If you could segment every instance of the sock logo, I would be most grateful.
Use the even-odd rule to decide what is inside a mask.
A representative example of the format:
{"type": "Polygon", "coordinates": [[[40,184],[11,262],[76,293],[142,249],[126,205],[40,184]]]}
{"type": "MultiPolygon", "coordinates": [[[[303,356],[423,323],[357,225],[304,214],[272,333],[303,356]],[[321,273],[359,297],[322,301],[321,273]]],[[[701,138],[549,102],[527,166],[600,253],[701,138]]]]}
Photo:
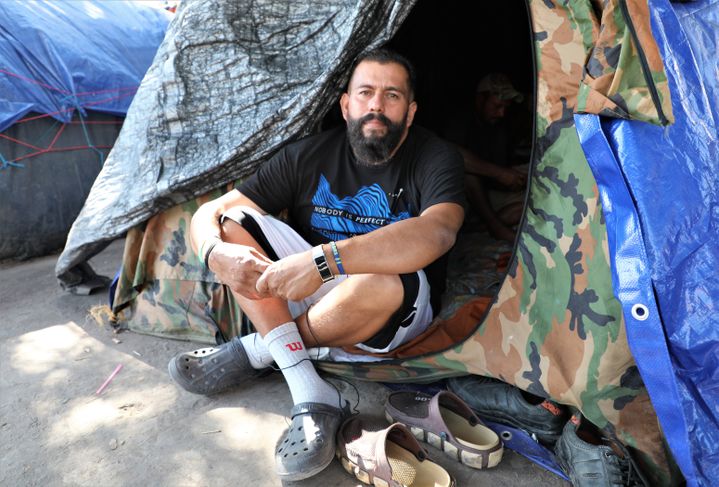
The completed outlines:
{"type": "Polygon", "coordinates": [[[301,342],[292,342],[288,344],[287,343],[286,346],[291,352],[296,352],[304,349],[301,342]]]}

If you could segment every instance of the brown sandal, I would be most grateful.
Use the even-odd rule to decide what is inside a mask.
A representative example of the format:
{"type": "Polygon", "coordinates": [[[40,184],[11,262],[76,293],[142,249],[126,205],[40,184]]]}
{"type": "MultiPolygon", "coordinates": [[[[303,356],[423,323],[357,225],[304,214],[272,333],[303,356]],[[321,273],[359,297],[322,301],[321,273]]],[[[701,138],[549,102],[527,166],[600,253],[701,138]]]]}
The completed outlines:
{"type": "Polygon", "coordinates": [[[497,434],[483,424],[467,405],[459,397],[448,391],[442,391],[433,396],[419,392],[399,391],[389,395],[385,407],[385,413],[388,421],[402,423],[406,425],[417,439],[427,443],[443,451],[452,458],[470,467],[478,469],[495,467],[501,460],[503,455],[503,445],[497,434]]]}
{"type": "Polygon", "coordinates": [[[445,469],[428,459],[425,451],[405,426],[397,423],[379,431],[365,431],[360,417],[352,417],[343,424],[337,435],[337,455],[344,469],[362,482],[379,487],[400,487],[404,486],[421,487],[456,487],[455,481],[445,469]]]}

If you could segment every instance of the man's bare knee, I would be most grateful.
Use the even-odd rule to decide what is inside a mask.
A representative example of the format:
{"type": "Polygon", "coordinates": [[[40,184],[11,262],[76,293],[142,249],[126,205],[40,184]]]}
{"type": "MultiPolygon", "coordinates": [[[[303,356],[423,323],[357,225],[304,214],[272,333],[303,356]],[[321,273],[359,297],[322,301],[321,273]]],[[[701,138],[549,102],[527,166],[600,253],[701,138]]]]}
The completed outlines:
{"type": "Polygon", "coordinates": [[[359,343],[373,336],[382,329],[402,305],[404,294],[402,283],[398,275],[359,274],[350,276],[313,306],[306,315],[299,317],[298,322],[303,338],[313,345],[320,344],[324,346],[345,346],[359,343]]]}
{"type": "Polygon", "coordinates": [[[402,304],[404,295],[404,291],[402,283],[398,275],[368,274],[352,275],[346,282],[350,287],[349,291],[356,297],[369,318],[377,320],[377,325],[381,326],[399,309],[402,304]]]}
{"type": "Polygon", "coordinates": [[[225,218],[221,225],[221,239],[225,242],[247,245],[252,245],[254,240],[246,229],[241,225],[235,221],[229,218],[225,218]]]}

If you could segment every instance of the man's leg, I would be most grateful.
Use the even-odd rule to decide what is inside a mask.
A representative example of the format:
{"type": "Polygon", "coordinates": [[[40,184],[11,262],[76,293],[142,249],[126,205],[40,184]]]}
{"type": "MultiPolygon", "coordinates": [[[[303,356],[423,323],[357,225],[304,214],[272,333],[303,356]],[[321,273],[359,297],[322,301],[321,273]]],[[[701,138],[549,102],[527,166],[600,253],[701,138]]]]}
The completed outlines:
{"type": "MultiPolygon", "coordinates": [[[[288,480],[300,480],[314,475],[324,469],[331,462],[334,455],[334,438],[343,418],[347,416],[348,410],[342,406],[338,392],[318,375],[306,351],[305,342],[313,343],[314,330],[307,325],[305,314],[303,336],[294,321],[287,302],[278,298],[251,300],[233,292],[242,310],[253,323],[262,339],[258,341],[256,336],[250,340],[255,344],[263,344],[280,368],[290,388],[295,405],[292,410],[292,423],[285,437],[281,440],[275,455],[277,474],[288,480]]],[[[374,289],[399,283],[399,278],[380,276],[380,279],[370,279],[364,276],[359,276],[341,282],[317,303],[321,310],[323,301],[332,301],[331,295],[346,296],[354,295],[355,301],[365,303],[363,310],[367,324],[365,333],[341,337],[342,333],[327,333],[338,326],[325,326],[321,313],[312,313],[320,323],[317,333],[343,341],[372,336],[373,330],[381,328],[401,304],[401,283],[396,308],[379,313],[375,310],[384,308],[383,303],[371,299],[370,292],[372,284],[377,284],[374,289]]],[[[222,227],[224,241],[247,245],[263,251],[263,247],[247,228],[226,219],[222,227]]],[[[345,312],[355,320],[359,318],[361,309],[346,307],[345,312]]],[[[384,289],[384,295],[391,294],[388,289],[384,289]]],[[[263,242],[265,247],[272,247],[268,242],[263,242]]],[[[264,240],[264,235],[253,232],[264,240]]],[[[339,308],[338,316],[343,314],[339,308]]]]}
{"type": "MultiPolygon", "coordinates": [[[[286,301],[280,298],[269,298],[258,300],[249,299],[237,293],[232,292],[240,307],[253,324],[262,338],[262,342],[281,370],[287,382],[295,404],[307,402],[322,403],[337,407],[342,406],[338,393],[335,388],[319,377],[307,353],[304,341],[290,312],[286,301]]],[[[262,246],[251,233],[259,236],[256,231],[251,231],[231,219],[225,219],[222,225],[222,241],[253,247],[266,255],[270,252],[262,246]]],[[[251,341],[257,345],[257,338],[252,336],[251,341]]],[[[265,247],[270,244],[263,242],[265,247]]],[[[250,341],[249,336],[246,341],[250,341]]]]}

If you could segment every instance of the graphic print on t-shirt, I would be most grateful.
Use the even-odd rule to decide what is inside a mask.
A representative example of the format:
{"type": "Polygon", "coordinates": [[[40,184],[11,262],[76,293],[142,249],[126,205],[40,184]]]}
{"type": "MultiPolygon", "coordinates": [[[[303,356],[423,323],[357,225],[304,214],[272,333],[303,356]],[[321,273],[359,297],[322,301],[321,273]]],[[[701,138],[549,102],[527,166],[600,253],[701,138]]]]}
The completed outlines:
{"type": "Polygon", "coordinates": [[[331,191],[329,183],[324,175],[320,175],[320,180],[315,194],[312,199],[314,207],[311,219],[312,230],[331,240],[341,240],[356,235],[364,234],[394,222],[409,218],[409,212],[401,212],[396,215],[392,214],[389,202],[386,193],[377,183],[361,187],[355,196],[348,196],[341,199],[331,191]]]}

